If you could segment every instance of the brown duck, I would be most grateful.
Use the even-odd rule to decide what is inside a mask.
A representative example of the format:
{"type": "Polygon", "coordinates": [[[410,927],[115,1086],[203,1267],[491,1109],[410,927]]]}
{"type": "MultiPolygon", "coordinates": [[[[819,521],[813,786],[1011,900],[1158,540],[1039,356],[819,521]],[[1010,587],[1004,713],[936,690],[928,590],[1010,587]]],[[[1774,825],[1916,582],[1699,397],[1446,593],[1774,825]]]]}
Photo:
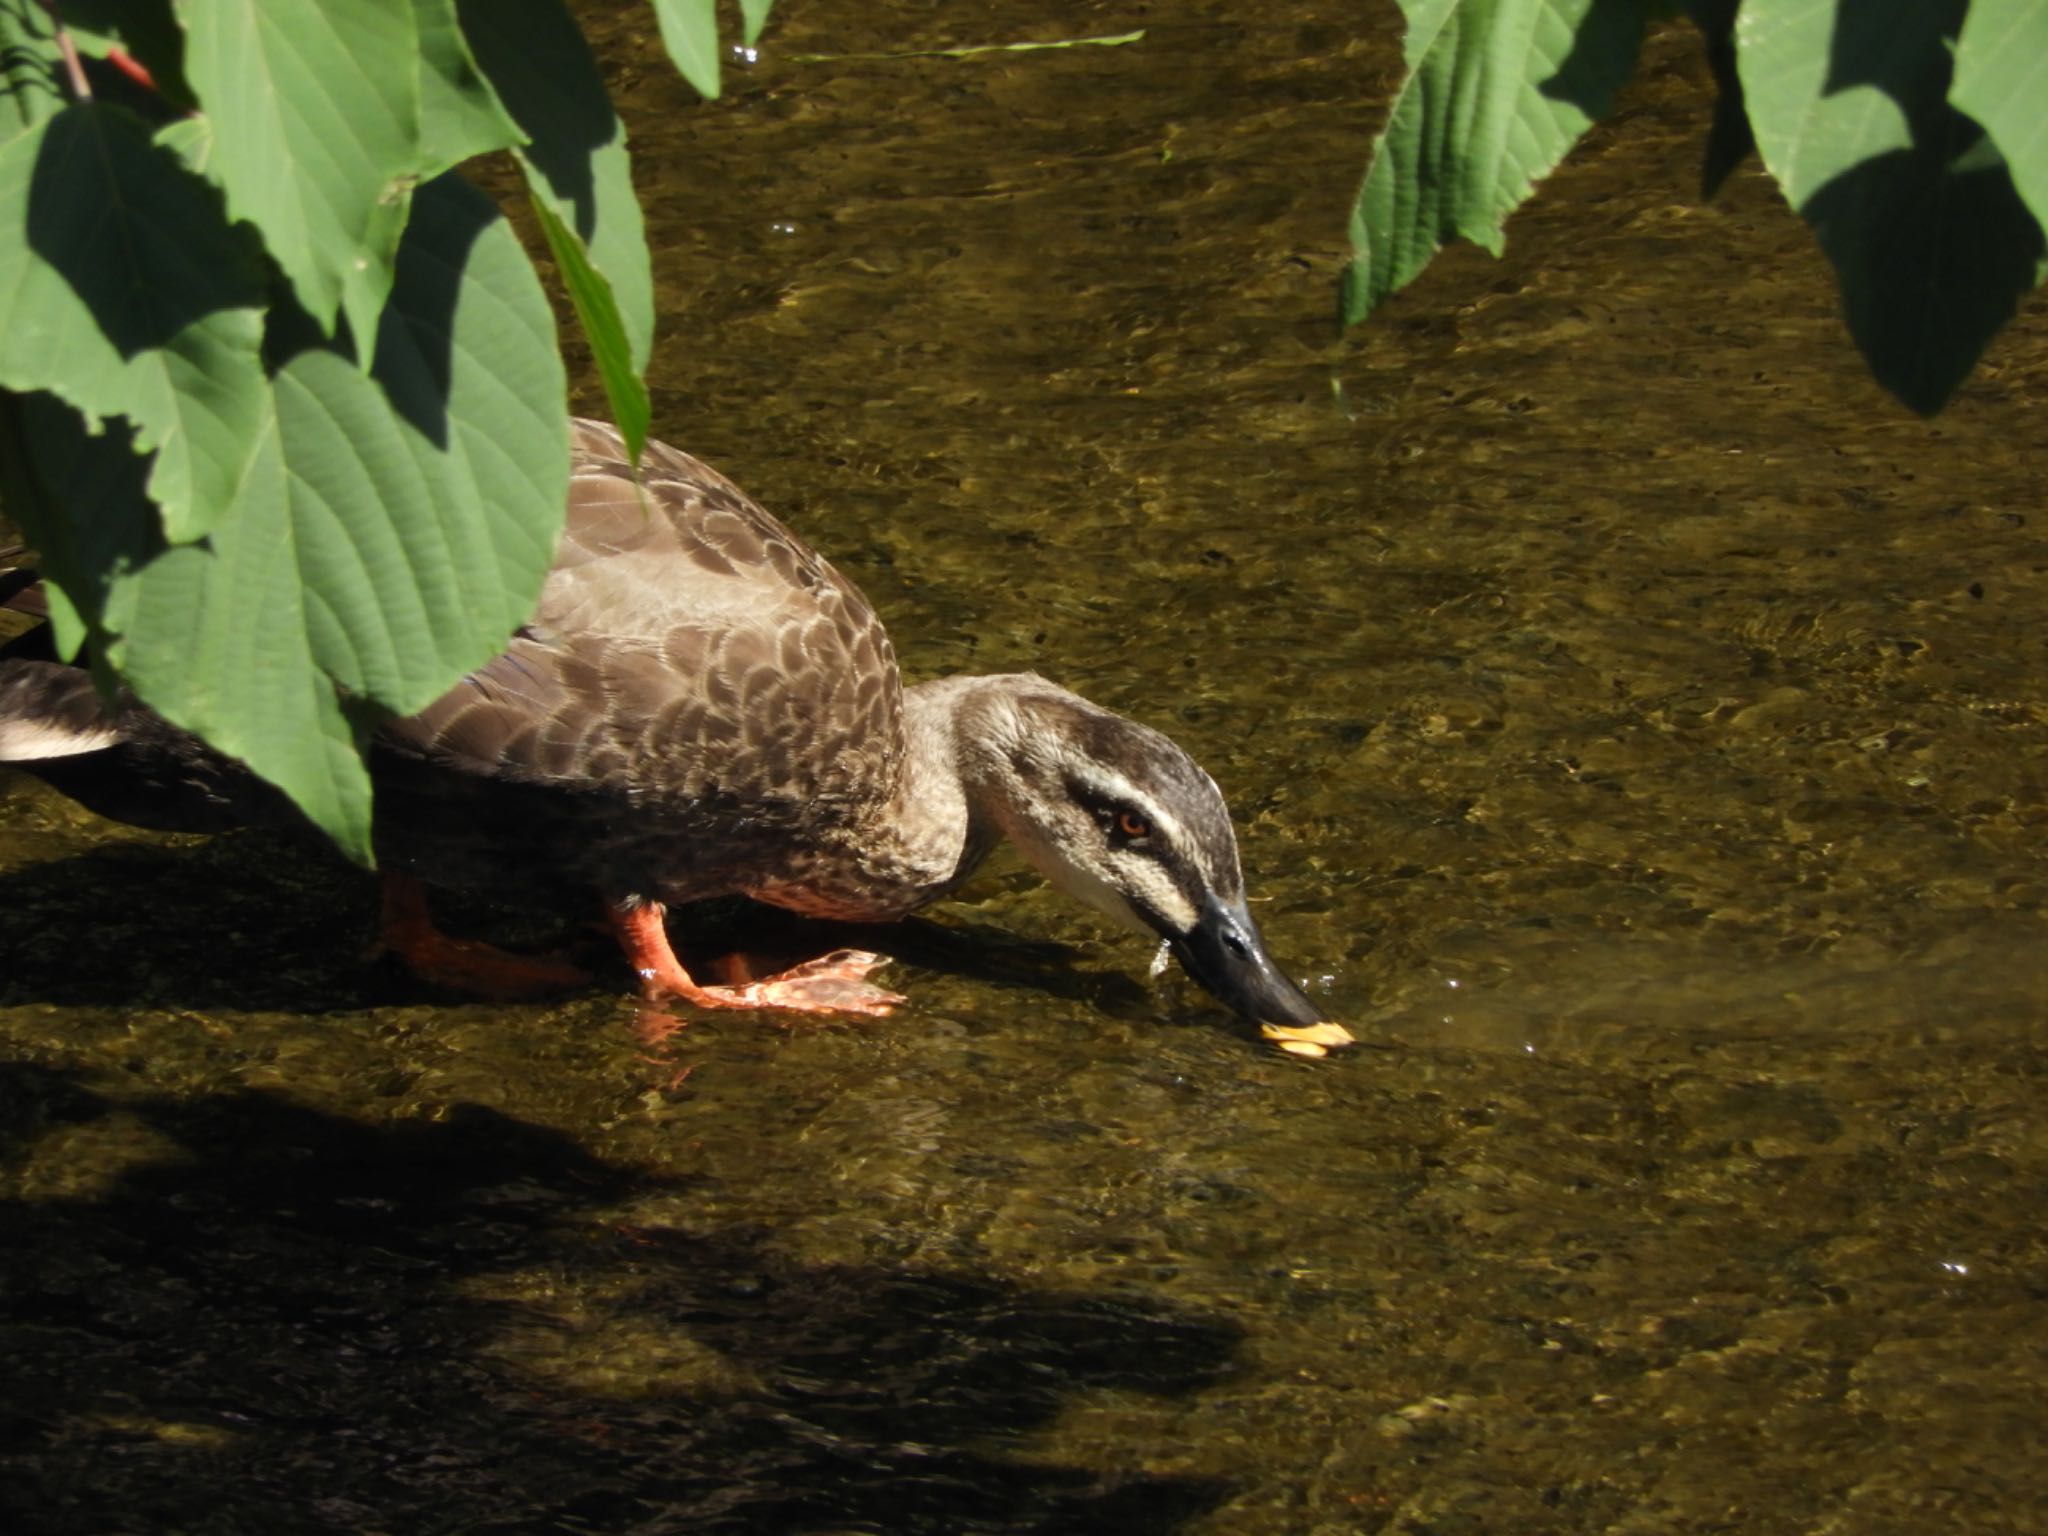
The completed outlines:
{"type": "MultiPolygon", "coordinates": [[[[611,426],[578,420],[567,522],[536,613],[501,654],[420,713],[383,726],[372,750],[386,941],[420,974],[442,983],[514,996],[581,979],[558,962],[520,957],[439,934],[428,921],[423,883],[494,891],[577,888],[596,898],[645,987],[702,1007],[881,1013],[902,1000],[863,979],[881,958],[845,951],[764,981],[702,985],[677,961],[663,929],[666,906],[734,893],[810,915],[866,922],[894,920],[954,890],[1004,836],[1061,889],[1166,943],[1200,985],[1278,1038],[1334,1044],[1348,1038],[1276,967],[1247,908],[1231,819],[1214,781],[1175,743],[1030,674],[947,678],[904,688],[887,634],[862,594],[801,540],[716,472],[676,449],[650,442],[636,477],[611,426]]],[[[25,766],[89,805],[132,823],[188,829],[291,819],[281,795],[130,700],[103,707],[83,669],[19,657],[0,661],[0,759],[25,766]]]]}

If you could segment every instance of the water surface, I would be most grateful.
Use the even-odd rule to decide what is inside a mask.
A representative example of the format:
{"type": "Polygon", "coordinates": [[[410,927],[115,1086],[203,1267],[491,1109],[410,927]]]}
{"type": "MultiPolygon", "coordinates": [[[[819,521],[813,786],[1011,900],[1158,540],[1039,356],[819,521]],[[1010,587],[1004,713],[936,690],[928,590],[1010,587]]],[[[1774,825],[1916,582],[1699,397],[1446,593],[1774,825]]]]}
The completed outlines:
{"type": "Polygon", "coordinates": [[[1625,108],[1514,225],[1506,261],[1455,252],[1336,355],[1326,333],[1346,202],[1399,55],[1392,17],[1307,2],[1260,7],[788,5],[766,60],[707,108],[671,79],[637,10],[597,28],[636,145],[663,293],[656,430],[724,468],[856,576],[887,616],[910,674],[1033,668],[1177,735],[1231,795],[1268,939],[1365,1044],[1322,1065],[1276,1057],[1007,861],[896,944],[913,1007],[880,1026],[707,1019],[650,1048],[619,986],[546,1009],[440,1004],[366,963],[368,885],[257,838],[155,839],[98,823],[16,776],[0,779],[3,1485],[13,1530],[1340,1533],[2038,1530],[2048,1495],[2038,1393],[2048,1353],[2042,832],[2048,547],[2038,506],[2048,330],[2030,310],[1938,423],[1910,419],[1862,375],[1813,242],[1751,168],[1708,208],[1693,199],[1708,89],[1685,32],[1659,39],[1625,108]],[[789,60],[1142,28],[1142,44],[1019,55],[800,63],[789,60]]]}

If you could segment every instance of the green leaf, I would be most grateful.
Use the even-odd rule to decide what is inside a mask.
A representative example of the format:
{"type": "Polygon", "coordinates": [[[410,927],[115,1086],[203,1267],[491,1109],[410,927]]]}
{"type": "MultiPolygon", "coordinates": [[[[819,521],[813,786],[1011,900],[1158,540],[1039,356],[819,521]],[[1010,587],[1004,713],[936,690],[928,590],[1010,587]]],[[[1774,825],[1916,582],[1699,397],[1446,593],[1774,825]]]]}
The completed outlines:
{"type": "Polygon", "coordinates": [[[19,222],[0,233],[0,386],[56,392],[98,421],[124,415],[136,425],[138,449],[157,451],[148,489],[174,542],[199,537],[224,513],[246,474],[269,395],[260,361],[262,272],[245,232],[228,227],[217,192],[151,141],[145,125],[122,108],[77,104],[0,148],[0,206],[24,210],[19,222]]]}
{"type": "Polygon", "coordinates": [[[489,659],[532,611],[563,517],[567,493],[566,389],[545,296],[503,218],[482,194],[450,174],[420,190],[369,379],[326,346],[302,351],[285,362],[276,379],[280,436],[289,483],[289,518],[303,582],[311,597],[302,643],[317,666],[349,692],[398,715],[423,707],[465,673],[489,659]]]}
{"type": "Polygon", "coordinates": [[[50,17],[37,0],[0,0],[0,144],[56,114],[66,104],[63,91],[58,82],[63,68],[50,17]]]}
{"type": "Polygon", "coordinates": [[[653,0],[661,36],[670,58],[687,81],[706,99],[717,99],[721,90],[719,49],[715,0],[653,0]]]}
{"type": "Polygon", "coordinates": [[[565,287],[587,338],[610,404],[613,417],[624,438],[629,462],[638,463],[652,421],[649,394],[634,361],[609,283],[591,264],[580,238],[564,224],[549,204],[536,195],[531,200],[565,287]]]}
{"type": "Polygon", "coordinates": [[[1408,22],[1404,51],[1407,72],[1351,212],[1352,255],[1340,287],[1340,323],[1354,324],[1423,269],[1441,245],[1458,236],[1500,254],[1505,220],[1609,105],[1634,63],[1644,14],[1637,0],[1401,0],[1408,22]]]}
{"type": "Polygon", "coordinates": [[[211,123],[203,115],[193,114],[176,119],[156,131],[153,137],[155,143],[174,154],[189,169],[197,175],[206,176],[214,140],[211,123]]]}
{"type": "Polygon", "coordinates": [[[369,785],[351,726],[330,683],[294,658],[295,632],[306,612],[283,508],[284,482],[275,419],[265,422],[252,462],[253,494],[207,542],[165,548],[142,483],[145,464],[122,425],[92,437],[79,414],[44,393],[20,402],[39,492],[21,507],[52,589],[52,618],[67,653],[89,632],[96,673],[112,668],[157,712],[289,789],[301,808],[357,858],[369,857],[369,785]]]}
{"type": "Polygon", "coordinates": [[[158,512],[145,491],[148,457],[135,451],[132,428],[118,418],[95,434],[82,414],[52,394],[39,391],[0,400],[0,419],[8,438],[0,449],[8,457],[7,472],[32,462],[33,475],[7,474],[8,510],[38,553],[40,570],[59,601],[51,603],[51,621],[59,654],[71,658],[88,639],[103,647],[111,634],[106,616],[121,605],[115,594],[120,576],[145,564],[166,548],[158,512]],[[76,516],[77,508],[90,508],[90,516],[76,516]]]}
{"type": "Polygon", "coordinates": [[[1946,401],[2019,301],[2041,279],[2043,239],[1994,143],[1949,103],[1951,52],[1965,5],[1956,0],[1745,0],[1736,20],[1737,63],[1760,154],[1786,196],[1811,226],[1839,276],[1849,329],[1878,380],[1914,410],[1930,415],[1946,401]]]}
{"type": "Polygon", "coordinates": [[[364,356],[389,287],[410,188],[427,156],[422,144],[419,43],[412,0],[185,0],[186,71],[216,129],[210,169],[227,192],[231,214],[254,223],[304,309],[329,331],[344,312],[364,356]]]}
{"type": "Polygon", "coordinates": [[[415,711],[493,655],[532,610],[565,512],[568,475],[566,392],[549,305],[517,241],[490,201],[451,174],[419,190],[369,376],[334,345],[310,345],[279,364],[246,489],[202,543],[164,549],[138,491],[119,494],[122,474],[137,481],[136,460],[119,428],[98,439],[42,429],[38,476],[70,507],[93,508],[48,530],[51,574],[80,610],[106,656],[148,705],[275,782],[352,856],[368,860],[369,784],[354,754],[355,733],[374,713],[415,711]]]}
{"type": "Polygon", "coordinates": [[[645,371],[655,327],[652,276],[640,206],[634,194],[624,128],[610,104],[596,63],[583,37],[558,0],[461,0],[459,12],[479,65],[530,142],[519,156],[531,192],[580,238],[592,266],[608,284],[628,342],[634,372],[645,371]]]}
{"type": "Polygon", "coordinates": [[[757,44],[764,29],[774,0],[741,0],[742,28],[742,41],[750,49],[757,44]]]}
{"type": "Polygon", "coordinates": [[[2036,0],[1972,0],[1955,47],[1955,76],[1949,99],[1955,108],[1973,118],[1989,132],[2005,160],[2017,190],[2039,224],[2048,227],[2048,114],[2042,107],[2048,100],[2048,9],[2036,0]]]}
{"type": "MultiPolygon", "coordinates": [[[[120,614],[122,632],[107,656],[144,703],[279,786],[350,858],[370,863],[371,785],[359,752],[358,735],[331,680],[308,651],[308,636],[321,629],[334,583],[310,583],[297,509],[286,512],[289,485],[279,420],[273,418],[259,440],[250,496],[205,544],[167,549],[123,583],[132,589],[120,614]]],[[[360,370],[335,354],[322,353],[336,370],[365,388],[360,370]]],[[[291,380],[279,377],[278,404],[294,393],[291,380]]]]}
{"type": "Polygon", "coordinates": [[[421,132],[423,155],[416,171],[427,180],[469,158],[526,143],[526,135],[507,113],[487,78],[480,71],[457,21],[455,0],[415,0],[421,63],[421,132]]]}
{"type": "Polygon", "coordinates": [[[567,383],[557,346],[553,311],[516,236],[490,198],[451,173],[420,189],[379,341],[374,381],[382,388],[432,496],[428,503],[385,512],[418,599],[417,620],[429,640],[411,641],[395,680],[338,677],[397,713],[409,713],[435,698],[460,675],[489,659],[533,610],[565,515],[568,487],[567,383]]]}

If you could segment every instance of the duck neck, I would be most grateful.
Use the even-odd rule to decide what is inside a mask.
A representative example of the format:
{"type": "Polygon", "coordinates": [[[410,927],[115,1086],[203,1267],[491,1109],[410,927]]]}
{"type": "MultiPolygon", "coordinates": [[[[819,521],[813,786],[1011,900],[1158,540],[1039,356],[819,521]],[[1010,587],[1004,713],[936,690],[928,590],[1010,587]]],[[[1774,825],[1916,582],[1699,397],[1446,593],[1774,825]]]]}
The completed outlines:
{"type": "Polygon", "coordinates": [[[812,915],[850,921],[893,921],[945,895],[971,876],[1010,824],[986,786],[987,737],[992,722],[1002,719],[1003,678],[949,677],[905,688],[902,699],[903,740],[891,791],[858,818],[826,830],[818,858],[807,860],[797,877],[765,881],[748,888],[754,898],[812,915]]]}
{"type": "Polygon", "coordinates": [[[891,835],[870,843],[871,854],[889,867],[874,871],[903,891],[905,912],[936,899],[965,881],[1009,829],[1009,809],[999,773],[990,771],[1016,721],[1007,701],[1026,678],[1006,676],[952,676],[907,687],[903,699],[905,747],[901,774],[883,818],[891,835]]]}

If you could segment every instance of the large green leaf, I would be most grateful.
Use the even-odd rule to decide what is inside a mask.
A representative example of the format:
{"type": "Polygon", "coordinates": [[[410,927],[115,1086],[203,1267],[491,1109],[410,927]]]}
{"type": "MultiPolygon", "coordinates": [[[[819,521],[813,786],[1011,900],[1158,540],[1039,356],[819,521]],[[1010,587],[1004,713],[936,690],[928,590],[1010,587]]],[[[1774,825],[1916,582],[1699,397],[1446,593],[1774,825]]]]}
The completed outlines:
{"type": "MultiPolygon", "coordinates": [[[[479,65],[530,142],[519,155],[531,192],[580,242],[591,269],[605,281],[624,338],[632,373],[642,373],[651,350],[654,322],[652,275],[640,206],[634,194],[624,128],[611,106],[595,61],[579,30],[557,0],[463,0],[458,10],[479,65]]],[[[611,339],[593,332],[592,347],[600,352],[611,346],[611,339]]],[[[624,417],[630,411],[615,399],[614,408],[624,417]]]]}
{"type": "MultiPolygon", "coordinates": [[[[414,643],[393,681],[342,679],[400,714],[420,707],[500,649],[512,630],[530,616],[550,565],[567,504],[569,465],[566,378],[557,346],[553,312],[525,253],[495,204],[459,176],[446,175],[420,189],[378,343],[375,376],[433,493],[431,503],[386,514],[419,594],[419,619],[432,643],[414,643]]],[[[331,447],[348,453],[350,433],[342,432],[331,447]]]]}
{"type": "Polygon", "coordinates": [[[226,190],[232,215],[252,221],[307,312],[329,331],[344,312],[364,354],[389,287],[410,188],[423,162],[418,29],[412,0],[186,0],[181,13],[187,31],[186,72],[216,130],[209,169],[226,190]]]}
{"type": "Polygon", "coordinates": [[[706,99],[717,99],[721,89],[719,48],[715,0],[653,0],[662,39],[671,59],[688,82],[706,99]]]}
{"type": "Polygon", "coordinates": [[[1982,125],[1996,141],[2018,191],[2039,224],[2048,227],[2048,7],[2035,0],[1972,0],[1955,47],[1955,75],[1950,97],[1952,104],[1982,125]]]}
{"type": "Polygon", "coordinates": [[[1736,20],[1737,65],[1759,151],[1786,196],[1809,223],[1838,274],[1848,326],[1879,381],[1914,409],[1930,414],[1943,404],[2041,273],[2043,239],[1992,140],[1948,103],[1952,54],[1965,0],[1745,0],[1736,20]]]}
{"type": "Polygon", "coordinates": [[[437,175],[471,157],[523,144],[527,137],[507,113],[491,85],[479,69],[459,25],[455,0],[414,0],[420,45],[422,161],[416,169],[423,179],[437,175]]]}
{"type": "MultiPolygon", "coordinates": [[[[106,657],[145,703],[284,789],[305,814],[355,860],[370,862],[370,784],[359,751],[359,730],[308,645],[340,583],[311,583],[296,510],[292,503],[279,423],[274,416],[260,438],[248,496],[204,544],[173,547],[116,580],[119,599],[107,616],[120,635],[105,646],[106,657]]],[[[334,369],[366,389],[360,370],[332,353],[319,353],[334,369]]],[[[279,404],[296,392],[289,371],[277,380],[279,404]]]]}
{"type": "Polygon", "coordinates": [[[96,420],[123,415],[136,425],[138,448],[157,451],[148,486],[173,541],[199,537],[224,513],[246,475],[269,397],[259,358],[262,270],[245,232],[228,227],[217,192],[151,141],[146,126],[123,109],[85,103],[72,106],[0,148],[0,206],[23,210],[19,221],[0,230],[0,386],[57,392],[96,420]]]}
{"type": "Polygon", "coordinates": [[[451,174],[419,190],[369,376],[340,348],[315,341],[280,362],[246,489],[204,542],[165,549],[132,504],[106,489],[135,458],[118,431],[71,444],[70,458],[38,464],[69,516],[50,529],[49,572],[82,613],[104,656],[150,706],[276,782],[353,856],[368,859],[369,788],[352,750],[356,731],[376,713],[416,710],[496,652],[531,611],[567,504],[566,390],[549,306],[516,240],[491,202],[451,174]]]}
{"type": "Polygon", "coordinates": [[[1407,19],[1404,80],[1353,207],[1350,227],[1352,255],[1340,285],[1341,323],[1354,324],[1421,271],[1443,243],[1460,236],[1498,254],[1504,245],[1503,222],[1608,106],[1631,69],[1640,42],[1643,9],[1637,0],[1401,0],[1407,19]]]}

